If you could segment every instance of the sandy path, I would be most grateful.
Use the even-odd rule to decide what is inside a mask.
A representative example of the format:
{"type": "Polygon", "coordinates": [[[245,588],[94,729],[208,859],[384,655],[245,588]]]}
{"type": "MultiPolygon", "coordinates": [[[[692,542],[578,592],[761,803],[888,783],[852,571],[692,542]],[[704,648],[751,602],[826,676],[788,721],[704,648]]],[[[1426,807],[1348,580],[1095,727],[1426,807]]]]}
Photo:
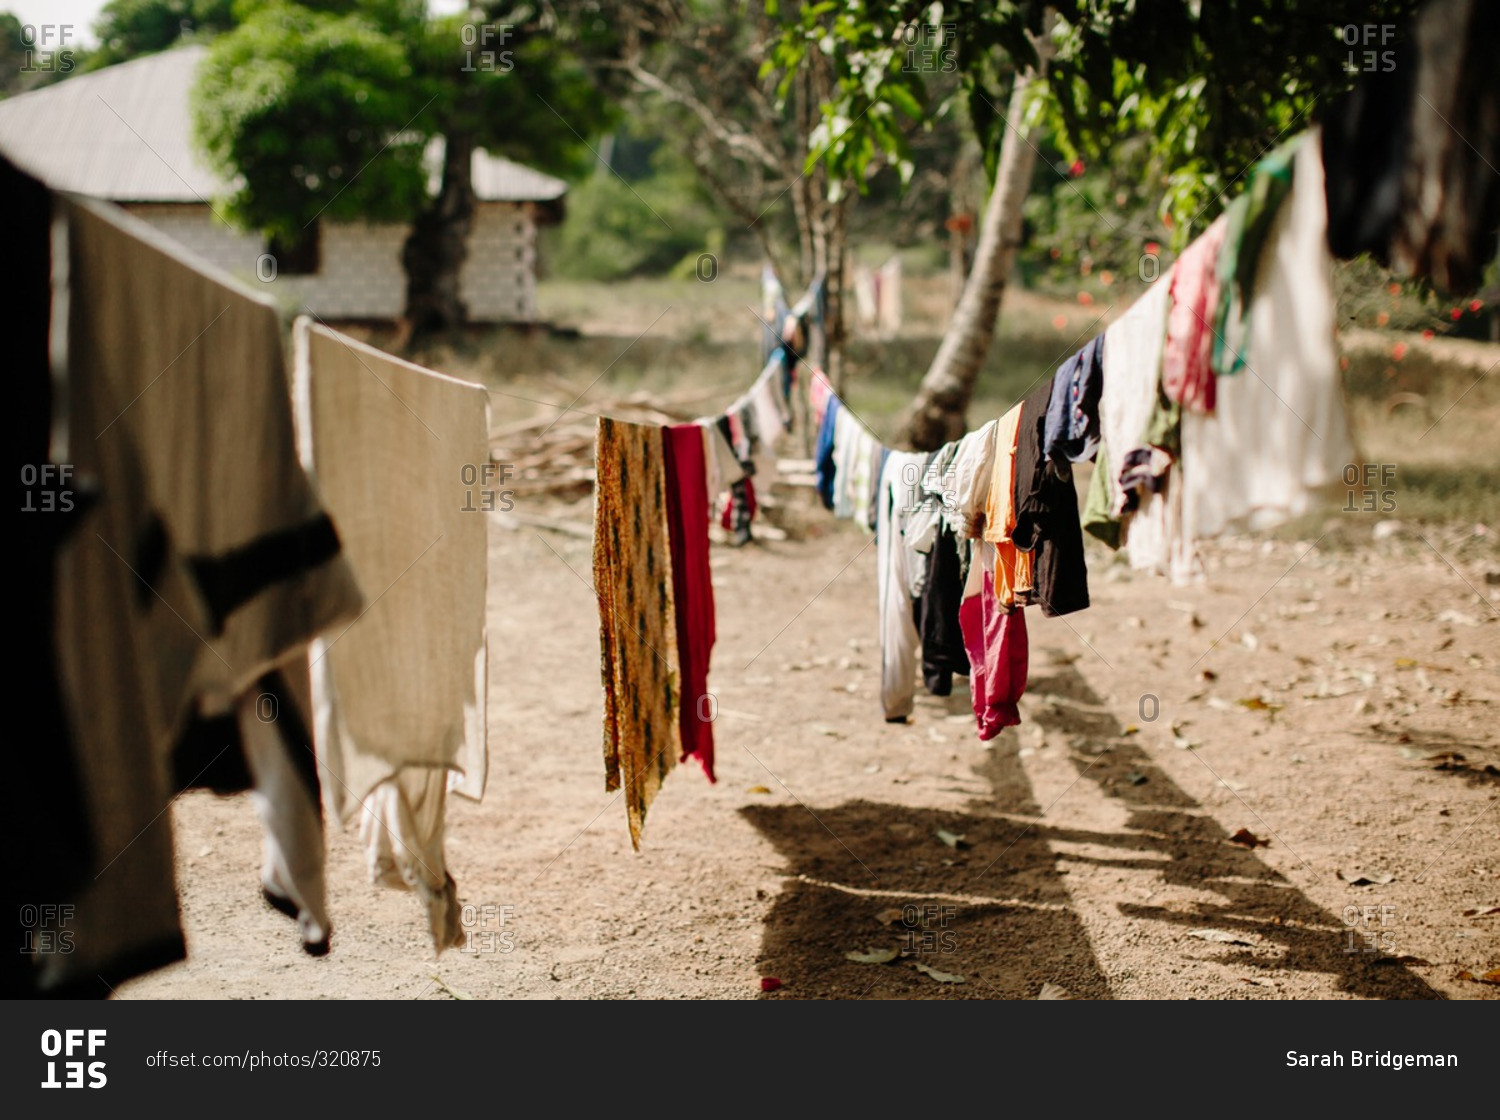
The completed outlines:
{"type": "Polygon", "coordinates": [[[1454,568],[1411,537],[1356,554],[1303,554],[1308,544],[1221,546],[1210,555],[1210,579],[1192,590],[1132,576],[1092,556],[1094,607],[1062,621],[1032,616],[1032,681],[1021,725],[987,748],[975,739],[965,697],[921,698],[911,726],[886,726],[878,716],[873,549],[853,527],[809,518],[806,538],[713,552],[721,635],[710,683],[719,697],[720,782],[712,788],[693,767],[673,773],[652,810],[643,853],[631,853],[621,803],[601,791],[596,607],[587,586],[588,542],[527,531],[492,534],[491,784],[483,804],[456,802],[450,813],[450,865],[474,914],[476,949],[433,960],[415,899],[367,885],[354,832],[329,837],[334,953],[314,961],[258,896],[259,827],[246,800],[190,793],[174,809],[190,960],[122,988],[129,998],[449,998],[442,986],[480,998],[759,997],[762,975],[785,982],[773,997],[1033,997],[1050,981],[1084,997],[1234,998],[1423,997],[1497,998],[1500,988],[1458,977],[1500,967],[1500,917],[1463,916],[1500,902],[1499,762],[1500,616],[1477,596],[1497,562],[1493,538],[1432,537],[1454,568]],[[849,962],[845,952],[884,947],[915,951],[888,965],[849,962]],[[1339,871],[1394,875],[1385,885],[1349,886],[1339,871]],[[1241,827],[1272,842],[1251,852],[1226,840],[1241,827]],[[1447,770],[1407,754],[1458,751],[1447,770]],[[879,914],[903,909],[918,928],[881,924],[879,914]],[[946,983],[917,972],[916,961],[966,982],[946,983]],[[1253,696],[1285,708],[1273,714],[1237,703],[1253,696]],[[936,830],[963,835],[965,848],[946,847],[936,830]]]}

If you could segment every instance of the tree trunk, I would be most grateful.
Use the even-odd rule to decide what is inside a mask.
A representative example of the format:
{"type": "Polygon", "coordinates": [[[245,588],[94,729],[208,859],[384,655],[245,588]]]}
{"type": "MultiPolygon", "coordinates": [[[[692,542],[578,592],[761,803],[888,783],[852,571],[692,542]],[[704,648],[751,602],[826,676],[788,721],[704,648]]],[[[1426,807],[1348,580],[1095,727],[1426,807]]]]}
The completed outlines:
{"type": "Polygon", "coordinates": [[[460,273],[465,260],[474,211],[472,160],[476,145],[469,134],[451,134],[446,137],[441,185],[438,195],[416,219],[401,252],[407,279],[406,319],[409,337],[428,335],[462,326],[467,321],[467,308],[460,294],[460,273]]]}
{"type": "Polygon", "coordinates": [[[1021,237],[1023,208],[1037,155],[1025,135],[1024,110],[1033,75],[1029,72],[1016,75],[1008,107],[1008,123],[1001,145],[994,185],[984,214],[971,269],[949,328],[908,412],[905,427],[907,441],[917,450],[933,450],[965,434],[966,414],[976,380],[991,345],[1002,300],[1021,237]]]}

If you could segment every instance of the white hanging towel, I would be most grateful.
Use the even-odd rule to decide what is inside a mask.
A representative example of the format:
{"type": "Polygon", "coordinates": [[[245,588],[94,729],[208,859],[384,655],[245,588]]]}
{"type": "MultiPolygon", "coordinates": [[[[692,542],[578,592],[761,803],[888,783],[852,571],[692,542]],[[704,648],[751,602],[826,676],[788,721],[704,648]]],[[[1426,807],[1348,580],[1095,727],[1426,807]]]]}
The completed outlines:
{"type": "Polygon", "coordinates": [[[1208,415],[1185,409],[1182,420],[1183,531],[1190,542],[1236,528],[1262,529],[1308,512],[1321,491],[1337,482],[1356,455],[1347,420],[1335,335],[1336,310],[1331,285],[1331,260],[1326,245],[1327,219],[1319,134],[1315,128],[1304,137],[1294,157],[1292,187],[1274,219],[1260,260],[1249,310],[1250,326],[1245,368],[1235,375],[1218,377],[1216,412],[1208,415]]]}
{"type": "Polygon", "coordinates": [[[301,455],[316,481],[369,606],[354,624],[316,644],[310,652],[315,732],[328,810],[343,823],[362,813],[361,831],[374,881],[415,890],[425,903],[437,952],[462,941],[456,888],[444,855],[444,797],[450,788],[478,800],[486,780],[486,669],[487,509],[499,508],[506,483],[488,456],[488,394],[482,386],[433,373],[301,317],[295,326],[295,395],[301,455]]]}

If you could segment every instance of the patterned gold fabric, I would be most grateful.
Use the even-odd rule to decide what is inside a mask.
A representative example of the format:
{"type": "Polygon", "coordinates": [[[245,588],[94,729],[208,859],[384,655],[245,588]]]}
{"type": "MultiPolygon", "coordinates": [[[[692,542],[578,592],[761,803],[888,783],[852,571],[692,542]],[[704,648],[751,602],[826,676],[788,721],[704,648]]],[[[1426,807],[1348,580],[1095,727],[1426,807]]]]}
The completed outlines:
{"type": "Polygon", "coordinates": [[[676,644],[671,557],[666,510],[666,481],[662,428],[599,418],[596,437],[596,499],[593,567],[601,621],[601,672],[604,691],[603,738],[607,791],[624,788],[632,845],[638,850],[646,813],[660,785],[681,754],[679,723],[679,664],[676,644]]]}

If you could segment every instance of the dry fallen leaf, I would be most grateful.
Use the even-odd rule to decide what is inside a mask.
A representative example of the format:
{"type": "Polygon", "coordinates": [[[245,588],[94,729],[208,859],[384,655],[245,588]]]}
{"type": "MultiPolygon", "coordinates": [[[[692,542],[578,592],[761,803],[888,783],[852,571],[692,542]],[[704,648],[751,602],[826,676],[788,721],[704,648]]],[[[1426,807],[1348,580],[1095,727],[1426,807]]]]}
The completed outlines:
{"type": "Polygon", "coordinates": [[[964,834],[956,834],[943,829],[937,829],[935,834],[940,841],[951,848],[958,849],[965,849],[972,846],[966,841],[964,834]]]}
{"type": "Polygon", "coordinates": [[[1492,906],[1488,907],[1470,909],[1463,911],[1463,916],[1468,917],[1486,917],[1500,915],[1500,906],[1492,906]]]}
{"type": "Polygon", "coordinates": [[[1395,667],[1399,670],[1403,670],[1415,668],[1419,663],[1414,659],[1405,657],[1399,657],[1395,659],[1395,667]]]}
{"type": "Polygon", "coordinates": [[[760,980],[760,987],[762,992],[772,992],[778,990],[783,986],[781,981],[775,977],[762,977],[760,980]]]}
{"type": "Polygon", "coordinates": [[[1068,989],[1063,986],[1050,982],[1045,982],[1037,998],[1039,1000],[1072,1000],[1076,998],[1068,989]]]}
{"type": "Polygon", "coordinates": [[[1187,931],[1188,936],[1219,943],[1247,946],[1252,946],[1252,942],[1232,933],[1226,931],[1213,929],[1198,929],[1187,931]]]}
{"type": "Polygon", "coordinates": [[[1272,716],[1284,709],[1284,705],[1269,703],[1259,696],[1238,699],[1238,704],[1249,710],[1256,711],[1264,711],[1272,716]]]}
{"type": "Polygon", "coordinates": [[[1378,871],[1372,872],[1346,872],[1340,869],[1337,873],[1339,878],[1353,886],[1370,885],[1385,885],[1395,881],[1396,877],[1392,874],[1378,871]]]}
{"type": "Polygon", "coordinates": [[[891,962],[899,956],[899,950],[894,948],[881,948],[860,952],[850,951],[845,953],[845,958],[856,963],[873,964],[882,964],[891,962]]]}
{"type": "Polygon", "coordinates": [[[918,971],[941,983],[961,984],[966,982],[966,978],[957,974],[941,971],[928,965],[919,960],[911,962],[918,971]]]}
{"type": "Polygon", "coordinates": [[[772,791],[767,787],[763,785],[756,785],[747,788],[746,792],[752,794],[770,794],[772,791]]]}
{"type": "Polygon", "coordinates": [[[1241,828],[1228,838],[1229,842],[1253,849],[1260,846],[1270,846],[1270,841],[1256,836],[1246,828],[1241,828]]]}

